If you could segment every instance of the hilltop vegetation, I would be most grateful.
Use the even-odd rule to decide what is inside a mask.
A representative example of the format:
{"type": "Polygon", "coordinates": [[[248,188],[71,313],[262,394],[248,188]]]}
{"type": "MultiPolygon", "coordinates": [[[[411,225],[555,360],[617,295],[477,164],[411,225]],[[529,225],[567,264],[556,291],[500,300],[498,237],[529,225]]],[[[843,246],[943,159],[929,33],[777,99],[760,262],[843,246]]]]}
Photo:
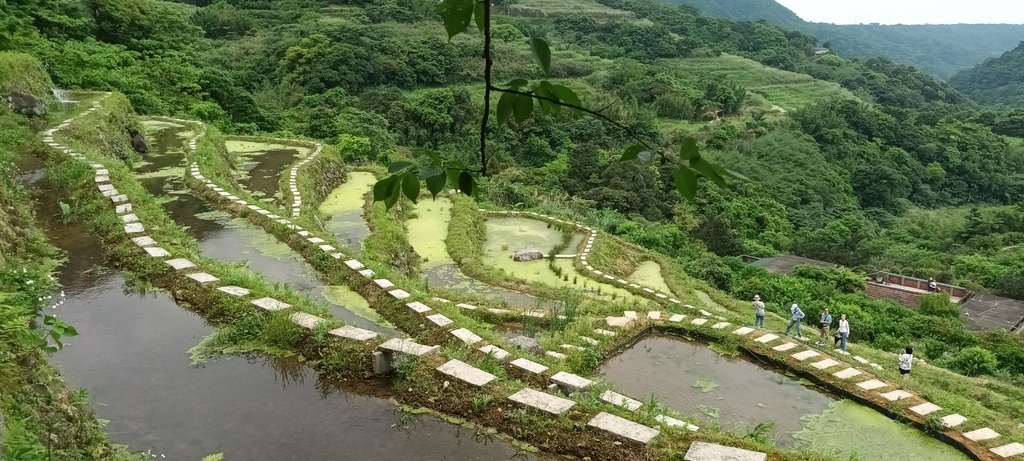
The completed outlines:
{"type": "Polygon", "coordinates": [[[985,104],[1008,106],[1024,106],[1024,40],[1016,48],[1003,54],[1002,56],[988,60],[971,69],[959,73],[950,80],[952,85],[975,100],[985,104]]]}
{"type": "Polygon", "coordinates": [[[882,57],[921,69],[936,77],[948,79],[959,71],[968,69],[1013,47],[1024,38],[1024,25],[986,24],[918,25],[883,25],[877,24],[843,25],[807,22],[787,8],[773,0],[665,0],[671,3],[691,6],[709,15],[741,21],[764,21],[814,36],[825,46],[845,56],[867,58],[882,57]]]}

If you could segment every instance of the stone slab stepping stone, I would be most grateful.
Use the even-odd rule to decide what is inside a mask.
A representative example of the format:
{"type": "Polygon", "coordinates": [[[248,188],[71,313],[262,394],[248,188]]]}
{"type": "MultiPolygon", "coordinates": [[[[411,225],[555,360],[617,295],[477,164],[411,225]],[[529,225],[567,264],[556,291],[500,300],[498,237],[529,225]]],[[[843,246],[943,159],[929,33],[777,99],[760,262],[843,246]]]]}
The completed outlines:
{"type": "Polygon", "coordinates": [[[736,330],[733,331],[733,334],[743,336],[755,331],[755,329],[750,327],[741,327],[736,330]]]}
{"type": "Polygon", "coordinates": [[[675,322],[677,323],[682,321],[686,316],[682,314],[674,314],[668,318],[670,322],[675,322]]]}
{"type": "Polygon", "coordinates": [[[1024,444],[1018,443],[1013,443],[997,447],[991,449],[992,452],[997,455],[1002,457],[1007,458],[1019,455],[1024,453],[1024,444]]]}
{"type": "Polygon", "coordinates": [[[636,311],[625,311],[624,310],[623,317],[631,319],[637,319],[638,315],[636,311]]]}
{"type": "Polygon", "coordinates": [[[765,344],[779,338],[779,336],[774,334],[769,333],[761,336],[755,339],[756,342],[760,343],[765,344]]]}
{"type": "Polygon", "coordinates": [[[967,418],[959,414],[952,414],[941,418],[940,421],[944,427],[949,428],[953,428],[958,426],[962,424],[967,421],[967,418]]]}
{"type": "MultiPolygon", "coordinates": [[[[700,310],[701,315],[705,316],[706,317],[712,317],[713,315],[713,314],[705,310],[700,310]]],[[[691,308],[693,307],[691,306],[690,306],[691,308]]]]}
{"type": "Polygon", "coordinates": [[[699,427],[695,425],[687,423],[686,421],[680,420],[669,416],[663,415],[655,415],[655,420],[662,424],[666,426],[673,427],[677,427],[684,428],[691,431],[695,432],[699,430],[699,427]]]}
{"type": "Polygon", "coordinates": [[[95,183],[106,183],[110,181],[110,180],[109,176],[105,175],[97,175],[95,178],[95,183]]]}
{"type": "Polygon", "coordinates": [[[907,398],[913,397],[913,395],[908,392],[903,390],[899,389],[885,393],[879,394],[884,398],[890,401],[895,401],[907,398]]]}
{"type": "Polygon", "coordinates": [[[610,337],[615,337],[616,333],[612,331],[601,329],[595,329],[593,333],[597,334],[610,337]]]}
{"type": "Polygon", "coordinates": [[[482,341],[482,338],[471,331],[465,328],[460,328],[449,332],[454,336],[462,341],[468,345],[472,345],[482,341]]]}
{"type": "Polygon", "coordinates": [[[650,288],[644,287],[642,290],[645,292],[653,294],[654,292],[654,290],[650,288]]]}
{"type": "Polygon", "coordinates": [[[478,308],[475,305],[466,303],[460,303],[455,306],[466,310],[474,311],[478,308]]]}
{"type": "Polygon", "coordinates": [[[406,299],[412,296],[407,292],[403,290],[399,289],[395,289],[388,292],[390,296],[398,300],[406,299]]]}
{"type": "Polygon", "coordinates": [[[334,253],[332,253],[331,256],[332,257],[335,259],[341,259],[343,255],[342,253],[338,252],[334,253]]]}
{"type": "Polygon", "coordinates": [[[437,313],[430,315],[426,316],[427,319],[439,327],[444,328],[454,323],[451,319],[439,313],[437,313]]]}
{"type": "Polygon", "coordinates": [[[417,356],[423,356],[439,350],[440,346],[428,346],[416,343],[415,341],[408,339],[392,338],[379,345],[379,348],[391,351],[417,356]]]}
{"type": "Polygon", "coordinates": [[[528,310],[523,313],[526,317],[527,316],[538,318],[544,318],[546,317],[546,313],[542,311],[528,310]]]}
{"type": "Polygon", "coordinates": [[[210,283],[219,281],[220,279],[210,274],[203,272],[198,272],[196,273],[191,273],[186,275],[186,277],[190,278],[202,284],[210,283]]]}
{"type": "Polygon", "coordinates": [[[888,384],[882,381],[875,379],[870,379],[872,380],[865,381],[857,384],[857,386],[863,389],[868,390],[873,390],[881,388],[888,386],[888,384]]]}
{"type": "Polygon", "coordinates": [[[126,204],[121,204],[116,206],[115,211],[117,214],[121,214],[128,213],[132,212],[133,210],[132,204],[128,203],[126,204]]]}
{"type": "Polygon", "coordinates": [[[133,213],[130,214],[128,214],[120,216],[121,220],[125,223],[139,222],[139,218],[133,213]]]}
{"type": "Polygon", "coordinates": [[[704,318],[695,318],[691,323],[695,325],[703,325],[708,322],[708,319],[704,318]]]}
{"type": "Polygon", "coordinates": [[[718,322],[711,327],[714,329],[723,329],[732,324],[729,322],[718,322]]]}
{"type": "Polygon", "coordinates": [[[570,409],[575,403],[574,401],[529,388],[525,388],[508,397],[509,400],[530,407],[556,415],[561,415],[570,409]]]}
{"type": "Polygon", "coordinates": [[[135,222],[124,225],[124,231],[129,234],[137,233],[141,233],[145,231],[143,224],[138,222],[135,222]]]}
{"type": "Polygon", "coordinates": [[[385,289],[391,288],[395,286],[394,285],[390,280],[386,279],[377,279],[372,282],[375,284],[379,287],[385,289]]]}
{"type": "Polygon", "coordinates": [[[767,460],[767,454],[753,451],[703,442],[693,442],[690,446],[684,458],[684,461],[763,461],[767,460]]]}
{"type": "Polygon", "coordinates": [[[850,367],[852,368],[847,368],[838,372],[834,373],[834,377],[835,376],[841,379],[847,379],[863,374],[860,370],[850,367]]]}
{"type": "Polygon", "coordinates": [[[496,376],[485,371],[474,367],[457,359],[453,359],[435,369],[444,374],[472,385],[479,387],[483,386],[496,379],[496,376]]]}
{"type": "Polygon", "coordinates": [[[543,364],[537,363],[527,359],[521,358],[512,361],[510,364],[518,368],[533,374],[539,375],[547,371],[549,368],[543,364]]]}
{"type": "Polygon", "coordinates": [[[291,307],[291,305],[275,299],[269,297],[265,297],[253,301],[250,303],[256,306],[268,311],[278,311],[286,309],[291,307]]]}
{"type": "Polygon", "coordinates": [[[167,257],[171,254],[163,248],[153,246],[143,247],[143,248],[151,257],[158,258],[167,257]]]}
{"type": "Polygon", "coordinates": [[[128,201],[128,197],[127,196],[123,194],[118,194],[120,195],[114,195],[109,197],[112,202],[116,204],[119,203],[127,202],[128,201]]]}
{"type": "Polygon", "coordinates": [[[364,268],[365,267],[360,261],[353,259],[352,260],[348,260],[344,262],[346,266],[353,270],[360,270],[364,268]]]}
{"type": "Polygon", "coordinates": [[[330,245],[320,245],[319,247],[322,251],[329,252],[335,251],[336,249],[334,246],[330,245]]]}
{"type": "Polygon", "coordinates": [[[607,390],[599,397],[604,401],[612,404],[616,406],[625,408],[630,411],[635,411],[642,406],[642,402],[610,390],[607,390]]]}
{"type": "Polygon", "coordinates": [[[561,344],[560,347],[566,350],[577,351],[585,351],[586,349],[582,347],[568,344],[561,344]]]}
{"type": "Polygon", "coordinates": [[[376,274],[371,270],[369,269],[359,270],[359,274],[366,278],[370,278],[374,276],[376,274]]]}
{"type": "Polygon", "coordinates": [[[599,345],[600,343],[601,342],[593,338],[586,336],[581,336],[580,339],[590,345],[595,346],[599,345]]]}
{"type": "Polygon", "coordinates": [[[313,237],[306,240],[310,242],[310,243],[317,244],[322,244],[326,241],[318,237],[313,237]]]}
{"type": "Polygon", "coordinates": [[[512,311],[504,309],[494,308],[488,308],[487,312],[497,315],[503,315],[510,314],[513,312],[512,311]]]}
{"type": "Polygon", "coordinates": [[[1000,437],[1000,434],[995,431],[991,429],[986,427],[987,428],[982,428],[962,434],[967,438],[973,441],[981,441],[993,439],[1000,437]]]}
{"type": "Polygon", "coordinates": [[[587,388],[593,385],[595,383],[588,379],[568,372],[560,371],[551,377],[551,381],[563,387],[573,390],[579,390],[587,388]]]}
{"type": "Polygon", "coordinates": [[[95,174],[98,176],[107,176],[110,174],[109,173],[108,169],[102,168],[95,170],[95,174]]]}
{"type": "Polygon", "coordinates": [[[926,416],[927,415],[935,412],[941,410],[941,407],[933,403],[929,402],[927,402],[914,406],[910,408],[911,411],[922,416],[926,416]]]}
{"type": "Polygon", "coordinates": [[[252,204],[253,205],[248,205],[247,208],[254,211],[258,211],[262,209],[258,205],[252,204]]]}
{"type": "Polygon", "coordinates": [[[406,304],[412,310],[420,314],[423,314],[427,312],[431,311],[431,308],[422,303],[423,302],[415,301],[406,304]]]}
{"type": "Polygon", "coordinates": [[[610,433],[617,436],[643,444],[647,444],[658,435],[660,431],[605,412],[601,412],[588,422],[587,425],[610,433]]]}
{"type": "Polygon", "coordinates": [[[180,258],[165,261],[165,263],[172,267],[173,269],[177,270],[181,270],[196,267],[194,263],[186,259],[180,258]]]}
{"type": "Polygon", "coordinates": [[[813,357],[816,357],[820,355],[820,353],[816,351],[812,350],[803,351],[792,355],[792,358],[798,361],[803,361],[813,357]]]}
{"type": "Polygon", "coordinates": [[[250,294],[250,290],[241,287],[233,286],[225,286],[223,287],[219,287],[218,290],[225,293],[233,296],[240,297],[246,296],[250,294]]]}
{"type": "Polygon", "coordinates": [[[505,361],[510,357],[510,353],[496,346],[492,345],[488,345],[478,349],[485,354],[489,355],[500,361],[505,361]]]}
{"type": "Polygon", "coordinates": [[[102,192],[110,191],[111,190],[115,190],[114,186],[110,184],[101,184],[98,186],[98,190],[102,192]]]}
{"type": "Polygon", "coordinates": [[[648,312],[648,319],[653,320],[660,320],[661,318],[661,312],[659,311],[652,311],[648,312]]]}
{"type": "Polygon", "coordinates": [[[656,293],[655,296],[661,299],[667,299],[667,295],[660,293],[656,293]]]}
{"type": "Polygon", "coordinates": [[[864,357],[857,356],[853,356],[853,359],[858,362],[862,364],[868,364],[869,362],[868,360],[863,358],[864,357]]]}
{"type": "Polygon", "coordinates": [[[606,317],[606,322],[610,327],[627,328],[633,324],[634,320],[630,318],[626,317],[606,317]]]}
{"type": "Polygon", "coordinates": [[[811,364],[811,366],[817,369],[822,370],[832,367],[840,363],[834,359],[828,358],[811,364]]]}
{"type": "Polygon", "coordinates": [[[567,359],[567,355],[564,354],[559,352],[553,351],[546,351],[545,354],[546,356],[559,360],[563,360],[567,359]]]}
{"type": "MultiPolygon", "coordinates": [[[[105,190],[101,192],[103,196],[108,197],[112,197],[116,196],[121,195],[116,189],[112,188],[111,189],[105,190]]],[[[126,195],[125,198],[127,199],[126,195]]]]}
{"type": "Polygon", "coordinates": [[[797,343],[787,342],[782,344],[772,347],[773,350],[781,352],[784,352],[796,347],[797,347],[797,343]]]}
{"type": "Polygon", "coordinates": [[[289,318],[295,324],[307,329],[314,329],[321,323],[325,321],[324,319],[317,316],[302,312],[297,312],[290,315],[289,318]]]}

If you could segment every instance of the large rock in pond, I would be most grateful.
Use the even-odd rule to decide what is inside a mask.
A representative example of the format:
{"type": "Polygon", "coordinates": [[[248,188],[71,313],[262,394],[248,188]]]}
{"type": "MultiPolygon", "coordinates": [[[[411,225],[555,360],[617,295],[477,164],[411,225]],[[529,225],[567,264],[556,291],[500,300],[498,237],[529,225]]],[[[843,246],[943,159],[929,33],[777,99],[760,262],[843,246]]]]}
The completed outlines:
{"type": "Polygon", "coordinates": [[[131,142],[133,150],[140,154],[144,154],[148,152],[148,146],[146,142],[145,138],[143,134],[136,130],[130,130],[129,132],[131,136],[131,142]]]}
{"type": "Polygon", "coordinates": [[[10,105],[14,111],[20,114],[28,116],[41,116],[46,114],[46,106],[44,100],[36,97],[30,94],[14,91],[9,96],[10,105]]]}
{"type": "Polygon", "coordinates": [[[519,348],[539,355],[543,353],[543,349],[536,339],[520,335],[509,340],[509,342],[519,348]]]}
{"type": "Polygon", "coordinates": [[[544,257],[543,253],[539,250],[535,249],[519,249],[514,252],[513,259],[515,261],[531,261],[543,259],[544,257]]]}

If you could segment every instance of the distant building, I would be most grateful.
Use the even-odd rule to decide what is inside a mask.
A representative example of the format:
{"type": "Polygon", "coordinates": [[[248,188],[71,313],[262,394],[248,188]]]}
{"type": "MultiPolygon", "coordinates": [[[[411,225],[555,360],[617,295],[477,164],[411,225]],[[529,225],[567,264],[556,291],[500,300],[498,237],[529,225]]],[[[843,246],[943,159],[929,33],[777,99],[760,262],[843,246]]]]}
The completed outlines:
{"type": "Polygon", "coordinates": [[[820,56],[825,55],[830,53],[830,49],[829,48],[821,47],[815,47],[811,49],[813,55],[816,56],[820,56]]]}

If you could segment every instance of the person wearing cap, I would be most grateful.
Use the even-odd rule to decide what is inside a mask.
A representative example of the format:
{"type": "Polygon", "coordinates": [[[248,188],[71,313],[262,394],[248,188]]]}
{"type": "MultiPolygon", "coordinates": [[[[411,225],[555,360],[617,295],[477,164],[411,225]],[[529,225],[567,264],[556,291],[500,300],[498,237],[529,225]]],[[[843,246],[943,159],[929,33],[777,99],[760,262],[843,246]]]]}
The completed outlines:
{"type": "Polygon", "coordinates": [[[786,330],[786,334],[789,335],[791,329],[795,326],[796,328],[796,335],[798,338],[802,338],[801,327],[801,322],[805,315],[798,305],[799,304],[793,303],[791,307],[791,321],[786,330]]]}
{"type": "Polygon", "coordinates": [[[755,311],[755,321],[754,326],[764,328],[765,308],[765,304],[761,300],[759,293],[754,295],[753,307],[755,311]]]}

